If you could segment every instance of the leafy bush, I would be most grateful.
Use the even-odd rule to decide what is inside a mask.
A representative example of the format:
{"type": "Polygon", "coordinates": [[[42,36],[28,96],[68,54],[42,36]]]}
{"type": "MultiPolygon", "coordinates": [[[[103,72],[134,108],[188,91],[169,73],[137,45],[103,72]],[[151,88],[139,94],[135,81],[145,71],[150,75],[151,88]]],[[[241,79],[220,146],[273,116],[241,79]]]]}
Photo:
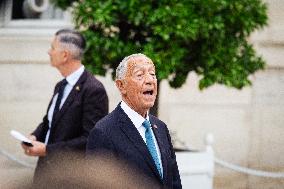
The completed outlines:
{"type": "Polygon", "coordinates": [[[80,29],[88,41],[86,54],[83,63],[96,74],[104,75],[108,69],[114,70],[122,59],[129,54],[140,52],[146,54],[155,62],[158,80],[168,79],[171,86],[175,88],[182,86],[186,80],[188,73],[193,71],[200,75],[199,88],[203,89],[217,83],[240,89],[251,84],[248,76],[258,70],[263,69],[265,64],[261,57],[257,56],[252,46],[247,39],[251,33],[267,24],[267,6],[260,0],[160,0],[105,0],[101,1],[91,0],[52,0],[57,5],[64,9],[71,6],[76,28],[80,29]]]}

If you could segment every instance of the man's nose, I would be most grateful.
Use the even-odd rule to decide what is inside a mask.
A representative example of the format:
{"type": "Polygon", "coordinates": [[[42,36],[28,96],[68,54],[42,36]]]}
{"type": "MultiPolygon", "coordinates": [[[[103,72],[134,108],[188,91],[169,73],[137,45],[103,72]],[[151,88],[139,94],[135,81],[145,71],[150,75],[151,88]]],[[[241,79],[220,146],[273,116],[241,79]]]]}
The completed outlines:
{"type": "Polygon", "coordinates": [[[145,82],[151,84],[155,82],[156,81],[156,77],[149,73],[145,75],[145,82]]]}

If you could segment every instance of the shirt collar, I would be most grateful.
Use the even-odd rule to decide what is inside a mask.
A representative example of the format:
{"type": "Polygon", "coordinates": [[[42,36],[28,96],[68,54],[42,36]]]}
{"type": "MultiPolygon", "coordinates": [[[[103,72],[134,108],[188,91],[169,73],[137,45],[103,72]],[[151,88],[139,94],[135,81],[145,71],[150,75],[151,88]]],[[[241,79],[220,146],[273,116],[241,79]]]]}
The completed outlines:
{"type": "MultiPolygon", "coordinates": [[[[145,118],[143,117],[131,108],[122,100],[121,105],[120,105],[124,112],[125,112],[132,122],[137,129],[141,126],[142,126],[142,124],[145,120],[145,118]]],[[[149,116],[147,111],[146,119],[149,121],[149,116]]]]}
{"type": "Polygon", "coordinates": [[[72,86],[74,86],[79,79],[82,74],[83,73],[85,68],[84,68],[83,64],[81,67],[71,74],[66,77],[66,79],[69,85],[70,84],[72,86]]]}

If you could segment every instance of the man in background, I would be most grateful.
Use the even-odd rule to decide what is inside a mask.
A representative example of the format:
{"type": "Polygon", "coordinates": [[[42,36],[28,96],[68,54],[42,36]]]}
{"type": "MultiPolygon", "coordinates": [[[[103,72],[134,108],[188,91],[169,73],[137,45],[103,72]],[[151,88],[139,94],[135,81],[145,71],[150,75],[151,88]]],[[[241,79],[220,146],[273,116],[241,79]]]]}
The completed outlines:
{"type": "Polygon", "coordinates": [[[145,183],[152,183],[151,188],[172,188],[177,189],[182,188],[175,155],[168,130],[166,124],[157,118],[149,114],[149,110],[154,104],[157,93],[157,81],[155,73],[155,67],[151,59],[143,54],[133,54],[123,59],[116,71],[116,85],[120,92],[122,97],[122,101],[118,105],[115,110],[98,122],[89,135],[87,146],[87,154],[90,159],[97,157],[101,157],[115,161],[120,159],[120,163],[124,164],[129,173],[133,172],[133,175],[137,175],[138,181],[136,187],[143,181],[145,183]]]}
{"type": "MultiPolygon", "coordinates": [[[[44,117],[42,122],[32,133],[30,137],[32,141],[32,147],[22,144],[24,150],[26,155],[39,157],[34,177],[34,183],[40,188],[48,185],[51,170],[71,158],[82,158],[86,148],[87,139],[90,131],[98,121],[108,113],[108,98],[104,87],[101,82],[96,79],[92,74],[85,70],[81,62],[86,44],[84,38],[79,32],[72,30],[59,30],[55,35],[51,44],[51,48],[48,52],[52,66],[58,69],[64,79],[58,83],[55,87],[54,93],[48,106],[47,113],[44,117]]],[[[62,168],[62,174],[64,177],[64,168],[62,168]]]]}

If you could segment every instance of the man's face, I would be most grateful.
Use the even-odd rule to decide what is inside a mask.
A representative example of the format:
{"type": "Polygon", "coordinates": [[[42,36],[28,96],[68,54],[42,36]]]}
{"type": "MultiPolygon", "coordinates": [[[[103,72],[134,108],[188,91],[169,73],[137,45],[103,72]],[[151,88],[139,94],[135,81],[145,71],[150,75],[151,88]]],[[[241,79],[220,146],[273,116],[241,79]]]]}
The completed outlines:
{"type": "Polygon", "coordinates": [[[60,45],[56,37],[54,37],[49,50],[48,53],[50,57],[50,61],[51,65],[57,68],[63,63],[64,59],[64,52],[60,47],[60,45]]]}
{"type": "Polygon", "coordinates": [[[154,65],[151,60],[143,56],[139,56],[134,58],[131,58],[127,61],[129,62],[125,78],[122,82],[122,90],[120,90],[122,94],[123,100],[125,100],[127,104],[137,112],[143,116],[145,116],[146,112],[153,106],[156,98],[157,92],[157,81],[155,73],[155,69],[154,65]]]}

